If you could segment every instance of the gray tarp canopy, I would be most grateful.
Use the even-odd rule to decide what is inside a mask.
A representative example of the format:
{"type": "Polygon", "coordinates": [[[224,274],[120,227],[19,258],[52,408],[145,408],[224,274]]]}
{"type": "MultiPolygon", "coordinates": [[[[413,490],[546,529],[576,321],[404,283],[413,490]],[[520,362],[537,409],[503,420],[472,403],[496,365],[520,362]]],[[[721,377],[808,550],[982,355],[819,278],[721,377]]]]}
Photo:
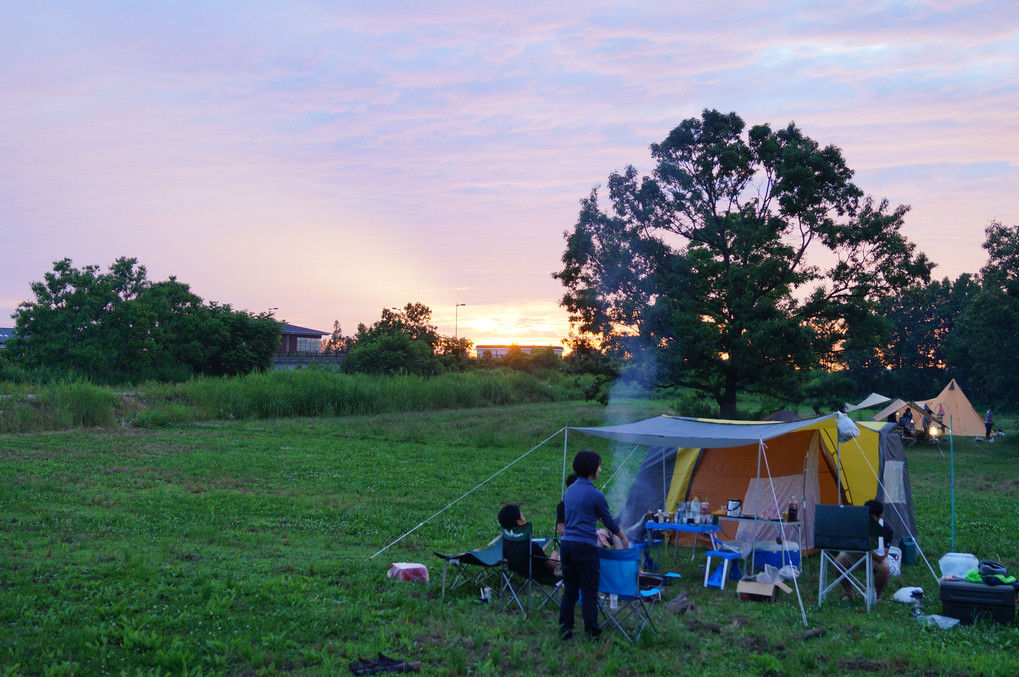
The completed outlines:
{"type": "Polygon", "coordinates": [[[868,408],[883,404],[891,401],[891,398],[873,392],[860,402],[856,404],[845,403],[845,412],[848,413],[856,410],[868,408]]]}
{"type": "Polygon", "coordinates": [[[659,446],[685,448],[716,448],[745,446],[778,437],[833,417],[834,413],[819,417],[788,422],[732,422],[664,416],[621,425],[597,427],[570,427],[571,430],[594,436],[651,447],[659,446]]]}

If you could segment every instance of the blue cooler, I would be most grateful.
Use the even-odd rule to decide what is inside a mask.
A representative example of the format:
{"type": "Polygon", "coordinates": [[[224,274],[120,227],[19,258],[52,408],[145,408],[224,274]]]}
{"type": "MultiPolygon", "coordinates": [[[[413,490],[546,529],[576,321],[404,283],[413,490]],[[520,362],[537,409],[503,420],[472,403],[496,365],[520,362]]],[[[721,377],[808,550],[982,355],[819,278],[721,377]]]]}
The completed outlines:
{"type": "Polygon", "coordinates": [[[800,544],[793,542],[787,542],[780,544],[773,541],[761,541],[756,544],[754,551],[754,570],[763,570],[766,564],[778,568],[790,564],[800,568],[801,560],[800,544]]]}

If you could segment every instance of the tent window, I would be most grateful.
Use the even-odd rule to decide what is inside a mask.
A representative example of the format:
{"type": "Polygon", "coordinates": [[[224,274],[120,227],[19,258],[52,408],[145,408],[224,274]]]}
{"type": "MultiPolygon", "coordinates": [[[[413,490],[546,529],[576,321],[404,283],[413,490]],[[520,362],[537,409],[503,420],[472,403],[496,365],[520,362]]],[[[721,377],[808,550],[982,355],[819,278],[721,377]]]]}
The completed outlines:
{"type": "Polygon", "coordinates": [[[883,484],[885,492],[886,502],[897,503],[906,503],[905,482],[905,463],[902,461],[895,461],[887,460],[885,464],[883,476],[883,484]]]}

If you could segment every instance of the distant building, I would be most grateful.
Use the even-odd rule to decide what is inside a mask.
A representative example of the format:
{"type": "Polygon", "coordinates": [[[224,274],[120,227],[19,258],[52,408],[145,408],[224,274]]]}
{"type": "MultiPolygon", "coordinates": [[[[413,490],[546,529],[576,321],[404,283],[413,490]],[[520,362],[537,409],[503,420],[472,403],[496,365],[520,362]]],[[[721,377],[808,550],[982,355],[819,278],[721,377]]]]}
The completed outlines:
{"type": "Polygon", "coordinates": [[[274,368],[285,370],[306,367],[311,364],[323,364],[327,363],[338,364],[342,361],[342,355],[323,355],[321,342],[323,337],[331,333],[284,323],[284,328],[281,339],[281,343],[274,361],[274,368]]]}
{"type": "Polygon", "coordinates": [[[6,328],[0,327],[0,349],[6,348],[5,342],[14,337],[14,328],[6,328]]]}
{"type": "Polygon", "coordinates": [[[331,333],[288,324],[284,324],[280,347],[277,354],[281,356],[295,356],[299,355],[303,356],[318,355],[321,351],[321,338],[331,333]]]}
{"type": "Polygon", "coordinates": [[[506,356],[510,349],[515,347],[520,349],[524,354],[531,354],[534,350],[548,348],[558,357],[562,357],[563,353],[563,348],[558,346],[507,345],[478,345],[474,347],[478,358],[500,358],[506,356]]]}

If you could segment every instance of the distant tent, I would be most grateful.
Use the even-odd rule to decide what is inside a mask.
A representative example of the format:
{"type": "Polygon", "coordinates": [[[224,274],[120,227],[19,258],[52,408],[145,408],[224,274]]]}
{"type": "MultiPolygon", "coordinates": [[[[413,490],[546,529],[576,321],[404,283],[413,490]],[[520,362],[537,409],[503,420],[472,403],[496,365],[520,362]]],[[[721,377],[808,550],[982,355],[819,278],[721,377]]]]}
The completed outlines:
{"type": "Polygon", "coordinates": [[[870,408],[891,401],[891,398],[876,393],[872,393],[859,403],[855,404],[845,403],[845,412],[848,413],[856,410],[870,408]]]}
{"type": "Polygon", "coordinates": [[[930,417],[929,413],[925,411],[923,404],[911,401],[909,402],[899,399],[895,399],[887,406],[875,415],[871,420],[878,421],[885,421],[889,415],[895,413],[896,419],[900,418],[907,408],[911,409],[913,414],[914,428],[919,429],[922,421],[924,417],[930,417]]]}
{"type": "Polygon", "coordinates": [[[937,397],[917,404],[926,405],[937,415],[943,415],[943,422],[946,428],[949,424],[949,417],[951,417],[952,431],[954,435],[973,436],[982,436],[985,432],[983,417],[976,411],[954,378],[953,378],[937,397]]]}
{"type": "Polygon", "coordinates": [[[907,405],[907,402],[901,399],[897,398],[890,402],[887,406],[872,417],[872,420],[877,421],[886,421],[890,415],[895,413],[896,419],[903,413],[904,409],[907,405]]]}
{"type": "MultiPolygon", "coordinates": [[[[885,515],[898,536],[916,535],[908,468],[900,438],[892,424],[859,422],[860,436],[839,445],[834,414],[791,422],[760,422],[703,420],[664,416],[617,426],[574,428],[568,430],[647,447],[644,460],[636,475],[619,518],[620,525],[639,538],[646,512],[660,509],[675,510],[677,504],[698,497],[716,508],[724,506],[729,499],[743,499],[743,513],[765,516],[781,513],[791,501],[804,501],[802,547],[812,547],[814,506],[818,503],[860,505],[874,497],[886,503],[885,515]]],[[[741,537],[748,524],[741,524],[722,522],[725,538],[741,537]]]]}
{"type": "Polygon", "coordinates": [[[764,421],[782,421],[786,422],[799,420],[800,416],[788,409],[780,409],[767,416],[762,419],[764,421]]]}

